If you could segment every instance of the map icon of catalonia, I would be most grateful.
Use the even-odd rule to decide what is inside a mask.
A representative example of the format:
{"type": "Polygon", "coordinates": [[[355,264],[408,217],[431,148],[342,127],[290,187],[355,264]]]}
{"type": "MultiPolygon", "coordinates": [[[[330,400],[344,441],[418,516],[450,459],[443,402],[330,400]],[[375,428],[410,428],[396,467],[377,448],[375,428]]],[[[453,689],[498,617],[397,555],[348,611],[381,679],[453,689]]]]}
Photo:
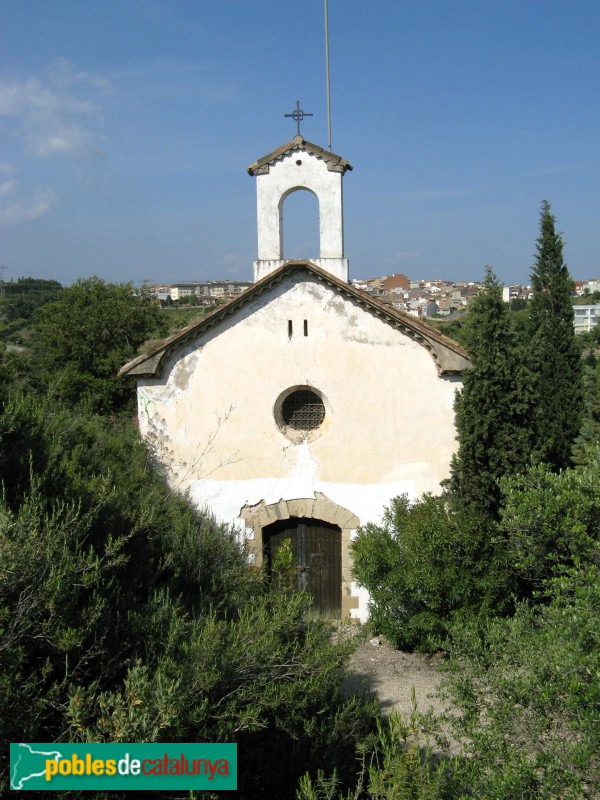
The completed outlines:
{"type": "Polygon", "coordinates": [[[40,781],[45,783],[46,763],[48,759],[58,760],[63,756],[59,751],[49,750],[35,750],[28,744],[27,743],[11,744],[11,767],[10,786],[12,790],[23,790],[31,788],[40,781]],[[33,785],[27,782],[33,780],[33,785]]]}

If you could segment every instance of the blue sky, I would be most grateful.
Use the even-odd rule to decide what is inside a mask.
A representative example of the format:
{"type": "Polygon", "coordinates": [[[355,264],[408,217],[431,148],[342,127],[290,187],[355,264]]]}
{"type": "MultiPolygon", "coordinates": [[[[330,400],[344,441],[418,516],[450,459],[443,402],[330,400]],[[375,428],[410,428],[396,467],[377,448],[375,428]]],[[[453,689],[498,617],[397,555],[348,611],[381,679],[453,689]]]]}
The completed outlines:
{"type": "MultiPolygon", "coordinates": [[[[101,0],[1,0],[0,5],[0,259],[7,281],[23,275],[53,277],[65,283],[94,273],[109,280],[165,282],[227,278],[250,280],[256,251],[255,184],[245,167],[295,135],[294,123],[283,116],[299,101],[314,117],[304,120],[302,135],[318,144],[327,145],[323,0],[101,0]]],[[[600,3],[596,0],[411,0],[329,0],[333,150],[354,165],[345,178],[345,240],[352,278],[404,272],[412,278],[441,276],[457,280],[482,278],[485,264],[491,264],[504,282],[527,281],[533,260],[541,200],[549,199],[565,240],[565,256],[574,277],[600,276],[600,3]]],[[[308,257],[318,255],[316,201],[304,191],[287,198],[285,209],[285,257],[308,257]]]]}

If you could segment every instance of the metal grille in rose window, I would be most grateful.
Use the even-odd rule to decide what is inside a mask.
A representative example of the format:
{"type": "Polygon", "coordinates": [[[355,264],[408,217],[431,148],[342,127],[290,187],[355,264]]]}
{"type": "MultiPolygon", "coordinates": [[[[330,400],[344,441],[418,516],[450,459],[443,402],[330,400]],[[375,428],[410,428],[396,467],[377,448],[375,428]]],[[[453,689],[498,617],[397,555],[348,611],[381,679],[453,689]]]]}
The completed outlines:
{"type": "Polygon", "coordinates": [[[318,428],[323,421],[325,414],[325,408],[323,402],[320,397],[313,392],[306,390],[301,390],[291,393],[284,401],[282,407],[282,413],[283,419],[286,425],[292,428],[300,430],[312,430],[318,428]]]}

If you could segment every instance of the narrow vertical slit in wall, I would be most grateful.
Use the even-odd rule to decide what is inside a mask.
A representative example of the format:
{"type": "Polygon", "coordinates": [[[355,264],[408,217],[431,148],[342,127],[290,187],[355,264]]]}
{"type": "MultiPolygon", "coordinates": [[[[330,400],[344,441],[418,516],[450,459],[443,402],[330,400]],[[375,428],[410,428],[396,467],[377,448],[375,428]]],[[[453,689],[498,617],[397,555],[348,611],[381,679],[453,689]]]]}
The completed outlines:
{"type": "Polygon", "coordinates": [[[308,322],[305,318],[304,323],[304,335],[305,337],[308,336],[308,322]]]}
{"type": "Polygon", "coordinates": [[[288,320],[288,338],[292,338],[293,332],[293,325],[292,320],[288,320]]]}

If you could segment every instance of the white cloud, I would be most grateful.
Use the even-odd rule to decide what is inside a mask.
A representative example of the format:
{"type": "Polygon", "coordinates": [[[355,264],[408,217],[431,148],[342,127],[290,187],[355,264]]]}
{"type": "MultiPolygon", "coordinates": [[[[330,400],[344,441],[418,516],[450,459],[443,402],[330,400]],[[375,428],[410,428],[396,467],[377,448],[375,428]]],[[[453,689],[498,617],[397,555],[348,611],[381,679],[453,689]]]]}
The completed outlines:
{"type": "Polygon", "coordinates": [[[183,62],[164,59],[159,59],[132,67],[114,70],[109,73],[109,86],[118,85],[121,95],[144,100],[148,98],[155,103],[163,98],[188,97],[196,104],[207,101],[219,105],[229,105],[240,100],[240,90],[237,84],[229,80],[222,73],[215,70],[212,64],[200,61],[192,62],[183,62]]]}
{"type": "Polygon", "coordinates": [[[3,117],[15,136],[23,139],[29,151],[44,157],[56,154],[70,155],[79,158],[87,158],[101,154],[101,146],[104,138],[99,131],[102,121],[101,110],[94,97],[99,91],[109,88],[108,82],[84,72],[76,73],[65,60],[50,68],[45,79],[35,77],[23,80],[0,77],[0,117],[3,117]]]}
{"type": "Polygon", "coordinates": [[[0,185],[0,197],[4,197],[8,195],[15,189],[17,185],[17,181],[11,180],[13,181],[6,181],[0,185]]]}
{"type": "Polygon", "coordinates": [[[101,154],[98,138],[96,134],[77,125],[62,125],[44,133],[32,132],[30,136],[30,141],[38,155],[45,156],[56,154],[68,154],[87,157],[101,154]]]}
{"type": "Polygon", "coordinates": [[[59,59],[57,62],[48,68],[48,74],[51,81],[57,87],[65,87],[77,84],[84,84],[95,88],[106,93],[112,89],[110,81],[102,77],[86,71],[75,71],[72,65],[65,59],[59,59]]]}
{"type": "Polygon", "coordinates": [[[12,226],[37,219],[46,214],[56,204],[57,196],[52,189],[39,187],[35,189],[30,197],[19,197],[17,192],[18,186],[17,181],[7,181],[0,185],[0,197],[4,201],[0,205],[0,225],[7,226],[12,226]]]}

